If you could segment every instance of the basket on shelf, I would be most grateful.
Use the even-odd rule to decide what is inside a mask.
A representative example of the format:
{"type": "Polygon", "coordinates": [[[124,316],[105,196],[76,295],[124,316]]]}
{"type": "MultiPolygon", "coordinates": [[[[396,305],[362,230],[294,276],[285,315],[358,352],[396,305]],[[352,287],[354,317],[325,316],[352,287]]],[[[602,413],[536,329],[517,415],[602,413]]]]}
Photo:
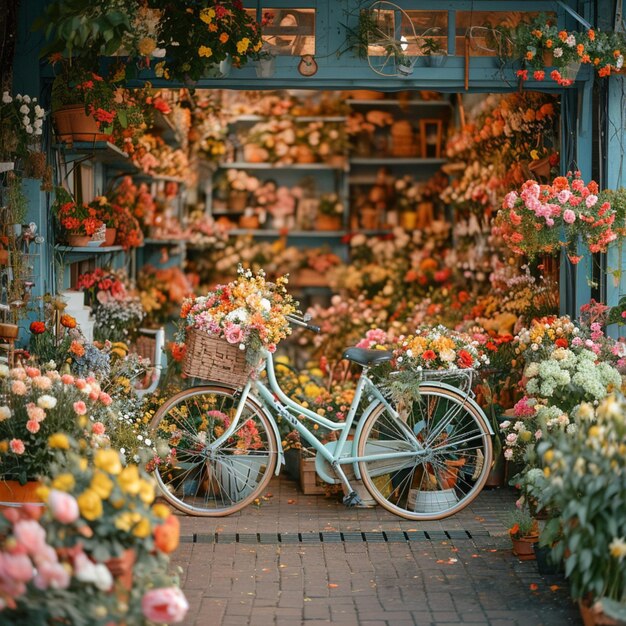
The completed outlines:
{"type": "Polygon", "coordinates": [[[191,328],[187,333],[186,340],[186,350],[182,368],[183,373],[188,376],[211,381],[220,382],[239,387],[245,385],[249,377],[250,367],[246,360],[245,351],[240,350],[236,345],[230,344],[224,340],[200,331],[191,328]]]}

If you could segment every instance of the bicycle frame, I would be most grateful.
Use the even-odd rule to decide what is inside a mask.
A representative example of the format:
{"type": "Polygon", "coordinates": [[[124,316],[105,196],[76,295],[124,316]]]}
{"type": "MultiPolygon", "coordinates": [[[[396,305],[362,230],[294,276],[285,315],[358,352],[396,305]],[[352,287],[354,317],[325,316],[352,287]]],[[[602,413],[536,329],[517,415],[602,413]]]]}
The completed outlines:
{"type": "MultiPolygon", "coordinates": [[[[332,421],[310,410],[287,396],[280,387],[276,378],[272,354],[264,350],[262,356],[265,366],[269,383],[269,387],[258,380],[249,380],[243,389],[236,414],[229,427],[211,446],[217,448],[234,433],[252,388],[258,393],[264,408],[271,408],[289,422],[308,443],[331,464],[342,479],[343,471],[337,466],[345,464],[354,464],[356,476],[360,479],[360,473],[356,464],[366,458],[370,461],[377,460],[400,459],[404,457],[413,457],[425,449],[408,427],[406,431],[410,436],[414,447],[413,451],[370,454],[365,458],[357,455],[347,456],[342,455],[352,425],[365,389],[375,398],[370,407],[377,401],[382,402],[387,409],[402,424],[399,414],[388,402],[372,381],[367,377],[368,368],[363,368],[346,420],[342,423],[332,421]],[[298,415],[302,415],[316,424],[332,431],[339,431],[339,436],[333,453],[313,435],[305,425],[289,411],[294,411],[298,415]]],[[[280,464],[277,464],[276,474],[280,472],[280,464]]],[[[275,422],[273,413],[268,411],[272,420],[275,422]]],[[[359,437],[355,437],[353,445],[357,443],[359,437]]]]}

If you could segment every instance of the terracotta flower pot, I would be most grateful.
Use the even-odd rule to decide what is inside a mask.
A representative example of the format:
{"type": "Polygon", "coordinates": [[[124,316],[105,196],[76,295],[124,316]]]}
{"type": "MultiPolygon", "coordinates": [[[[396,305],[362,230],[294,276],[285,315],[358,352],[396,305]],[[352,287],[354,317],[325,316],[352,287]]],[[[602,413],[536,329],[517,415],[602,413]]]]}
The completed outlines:
{"type": "Polygon", "coordinates": [[[595,603],[584,600],[579,600],[578,603],[581,616],[584,626],[618,626],[619,622],[604,614],[600,606],[595,603]]]}
{"type": "Polygon", "coordinates": [[[248,202],[248,192],[234,190],[229,193],[228,204],[229,209],[234,212],[242,212],[246,209],[248,202]]]}
{"type": "Polygon", "coordinates": [[[445,460],[445,468],[438,472],[438,477],[440,484],[443,489],[448,489],[452,488],[456,485],[460,468],[465,465],[467,459],[464,458],[460,459],[445,460]]]}
{"type": "Polygon", "coordinates": [[[511,538],[513,545],[513,554],[519,558],[519,560],[535,560],[535,556],[533,544],[537,543],[539,539],[538,535],[531,535],[526,537],[516,538],[511,538]]]}
{"type": "Polygon", "coordinates": [[[126,548],[119,557],[112,558],[106,561],[106,565],[115,580],[120,582],[120,584],[124,589],[128,590],[132,589],[133,569],[136,558],[136,554],[133,548],[126,548]]]}
{"type": "Polygon", "coordinates": [[[10,480],[5,482],[0,480],[0,505],[4,503],[18,504],[31,503],[40,503],[41,499],[37,495],[37,490],[42,484],[38,481],[29,481],[22,485],[17,481],[10,480]]]}
{"type": "Polygon", "coordinates": [[[552,50],[544,50],[543,53],[543,63],[545,67],[550,67],[554,66],[554,55],[552,50]]]}
{"type": "Polygon", "coordinates": [[[341,218],[337,216],[321,214],[316,215],[316,229],[324,231],[333,231],[341,229],[341,218]]]}
{"type": "Polygon", "coordinates": [[[9,257],[9,251],[6,249],[0,249],[0,265],[8,265],[9,257]]]}
{"type": "Polygon", "coordinates": [[[240,216],[239,223],[240,228],[254,230],[259,228],[259,219],[257,215],[247,216],[240,216]]]}
{"type": "Polygon", "coordinates": [[[107,227],[105,233],[105,238],[102,243],[101,246],[109,247],[114,245],[116,237],[117,232],[117,228],[111,228],[107,227]]]}
{"type": "Polygon", "coordinates": [[[90,241],[92,237],[85,235],[69,234],[67,238],[68,240],[68,245],[72,247],[86,247],[90,241]]]}
{"type": "Polygon", "coordinates": [[[85,113],[84,106],[81,104],[63,106],[53,113],[53,118],[56,129],[57,135],[60,141],[106,141],[110,136],[100,132],[98,124],[95,119],[85,113]]]}

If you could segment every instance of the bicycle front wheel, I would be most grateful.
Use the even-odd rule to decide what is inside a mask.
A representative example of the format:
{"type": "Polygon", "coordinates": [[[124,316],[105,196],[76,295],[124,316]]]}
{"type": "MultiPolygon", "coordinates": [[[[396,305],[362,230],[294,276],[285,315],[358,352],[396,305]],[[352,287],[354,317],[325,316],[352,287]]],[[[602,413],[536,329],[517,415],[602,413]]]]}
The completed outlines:
{"type": "Polygon", "coordinates": [[[359,457],[366,457],[358,463],[362,480],[376,501],[388,511],[405,518],[415,520],[438,520],[457,513],[473,501],[485,484],[492,463],[492,440],[484,414],[475,402],[458,391],[434,384],[421,384],[419,399],[395,418],[382,402],[373,408],[366,419],[357,446],[359,457]],[[398,458],[379,458],[390,453],[399,453],[398,458]]]}
{"type": "Polygon", "coordinates": [[[219,445],[214,443],[226,430],[235,416],[240,400],[235,389],[218,386],[195,387],[181,392],[164,403],[155,414],[149,427],[160,454],[160,460],[153,472],[163,497],[176,508],[190,515],[212,517],[225,516],[240,510],[260,496],[270,479],[276,466],[278,451],[276,438],[268,419],[260,406],[252,398],[247,399],[235,431],[230,437],[219,445]]]}

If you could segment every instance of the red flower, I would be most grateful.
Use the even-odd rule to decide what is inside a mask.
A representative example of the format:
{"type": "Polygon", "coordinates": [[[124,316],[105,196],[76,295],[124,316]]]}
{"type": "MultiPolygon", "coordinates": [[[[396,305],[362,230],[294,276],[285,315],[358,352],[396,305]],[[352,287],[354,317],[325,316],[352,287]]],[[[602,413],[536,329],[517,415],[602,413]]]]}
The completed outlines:
{"type": "Polygon", "coordinates": [[[40,321],[35,321],[30,324],[30,332],[34,334],[41,334],[45,332],[46,331],[46,327],[44,322],[40,321]]]}
{"type": "Polygon", "coordinates": [[[529,80],[528,79],[528,70],[524,69],[525,70],[519,69],[521,70],[517,70],[516,74],[518,78],[519,78],[523,81],[529,80]]]}
{"type": "Polygon", "coordinates": [[[474,360],[471,354],[465,350],[459,350],[459,366],[465,368],[470,368],[473,364],[474,360]]]}
{"type": "Polygon", "coordinates": [[[422,359],[425,361],[430,361],[435,359],[436,355],[434,351],[432,350],[427,350],[422,353],[422,359]]]}
{"type": "Polygon", "coordinates": [[[558,347],[562,348],[566,348],[568,347],[568,343],[567,339],[563,338],[559,338],[555,341],[555,345],[558,347]]]}
{"type": "Polygon", "coordinates": [[[545,78],[545,71],[541,70],[536,70],[533,75],[534,79],[538,81],[543,81],[545,78]]]}

